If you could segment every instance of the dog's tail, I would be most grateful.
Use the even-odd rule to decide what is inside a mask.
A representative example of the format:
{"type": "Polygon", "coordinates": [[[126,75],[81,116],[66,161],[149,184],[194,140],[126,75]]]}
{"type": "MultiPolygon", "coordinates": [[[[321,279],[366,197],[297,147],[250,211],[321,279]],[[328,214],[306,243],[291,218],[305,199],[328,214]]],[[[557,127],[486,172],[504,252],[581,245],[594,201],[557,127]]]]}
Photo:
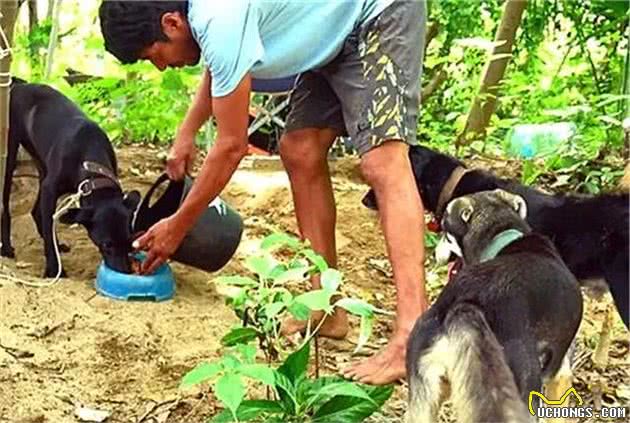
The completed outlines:
{"type": "Polygon", "coordinates": [[[458,303],[448,313],[444,322],[445,331],[418,359],[417,372],[410,376],[409,384],[410,396],[410,404],[407,423],[435,422],[441,402],[450,394],[453,408],[458,417],[457,421],[466,422],[484,422],[495,421],[515,423],[529,423],[533,419],[521,399],[512,373],[505,360],[502,348],[488,324],[481,309],[471,303],[458,303]]]}

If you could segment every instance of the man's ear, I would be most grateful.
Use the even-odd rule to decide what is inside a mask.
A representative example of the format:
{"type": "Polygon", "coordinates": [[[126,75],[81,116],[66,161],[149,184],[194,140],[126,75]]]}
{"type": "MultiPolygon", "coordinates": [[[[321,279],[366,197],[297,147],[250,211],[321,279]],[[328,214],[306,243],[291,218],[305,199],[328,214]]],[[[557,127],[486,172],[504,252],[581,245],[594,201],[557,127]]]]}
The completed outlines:
{"type": "Polygon", "coordinates": [[[374,191],[370,189],[367,194],[363,197],[362,202],[363,205],[372,210],[378,210],[378,206],[376,198],[374,191]]]}
{"type": "Polygon", "coordinates": [[[163,33],[171,40],[181,36],[181,30],[184,24],[186,18],[179,12],[165,12],[162,16],[160,21],[163,33]]]}
{"type": "Polygon", "coordinates": [[[64,214],[60,216],[59,221],[64,224],[72,224],[76,223],[80,224],[84,226],[88,226],[92,222],[93,214],[93,208],[69,208],[64,214]]]}
{"type": "Polygon", "coordinates": [[[141,198],[140,193],[136,190],[135,190],[125,193],[123,200],[123,205],[130,210],[135,210],[140,202],[141,198]]]}

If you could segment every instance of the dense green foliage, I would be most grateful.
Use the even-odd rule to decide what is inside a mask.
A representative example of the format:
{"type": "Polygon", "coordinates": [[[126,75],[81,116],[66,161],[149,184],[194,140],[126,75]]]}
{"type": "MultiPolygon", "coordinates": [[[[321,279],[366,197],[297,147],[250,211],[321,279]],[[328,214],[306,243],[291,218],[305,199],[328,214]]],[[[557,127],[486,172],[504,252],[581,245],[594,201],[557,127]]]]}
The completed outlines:
{"type": "MultiPolygon", "coordinates": [[[[511,127],[522,123],[573,122],[577,126],[576,136],[558,150],[517,166],[524,182],[543,182],[590,192],[612,187],[620,173],[627,148],[623,143],[621,121],[627,114],[628,97],[623,95],[624,73],[628,44],[628,2],[597,0],[530,0],[517,36],[514,54],[500,88],[499,101],[486,138],[456,152],[454,141],[462,130],[472,101],[475,97],[504,5],[502,0],[429,0],[429,22],[437,26],[437,34],[428,45],[422,83],[427,84],[443,71],[447,76],[424,102],[418,124],[418,134],[422,143],[464,157],[477,153],[493,157],[506,158],[505,140],[511,127]]],[[[104,51],[95,16],[97,2],[90,6],[85,1],[76,12],[70,4],[62,14],[69,15],[60,25],[59,45],[54,60],[53,74],[47,82],[54,84],[75,100],[107,131],[114,142],[132,142],[169,143],[183,117],[201,72],[200,66],[178,71],[172,69],[161,74],[148,63],[121,67],[104,51]],[[65,79],[67,66],[96,78],[70,86],[65,79]],[[86,13],[94,21],[90,27],[87,23],[86,13]]],[[[51,23],[45,19],[29,33],[23,16],[22,23],[17,27],[14,73],[32,81],[42,80],[51,23]]],[[[210,143],[214,133],[211,126],[198,136],[201,143],[210,143]]]]}

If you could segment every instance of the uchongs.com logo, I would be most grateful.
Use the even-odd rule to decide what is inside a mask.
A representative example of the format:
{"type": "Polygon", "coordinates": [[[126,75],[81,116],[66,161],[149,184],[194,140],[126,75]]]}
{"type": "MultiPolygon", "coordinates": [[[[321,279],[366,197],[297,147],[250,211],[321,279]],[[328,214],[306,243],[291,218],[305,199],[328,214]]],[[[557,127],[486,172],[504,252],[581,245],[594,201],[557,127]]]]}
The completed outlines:
{"type": "Polygon", "coordinates": [[[542,419],[590,418],[617,419],[626,419],[628,412],[627,407],[603,407],[597,411],[591,406],[584,406],[584,402],[573,386],[564,393],[560,399],[555,400],[549,399],[543,394],[537,391],[530,391],[529,396],[528,403],[530,414],[542,419]],[[572,393],[575,398],[576,406],[562,406],[572,393]],[[535,397],[540,398],[539,404],[535,404],[535,397]]]}

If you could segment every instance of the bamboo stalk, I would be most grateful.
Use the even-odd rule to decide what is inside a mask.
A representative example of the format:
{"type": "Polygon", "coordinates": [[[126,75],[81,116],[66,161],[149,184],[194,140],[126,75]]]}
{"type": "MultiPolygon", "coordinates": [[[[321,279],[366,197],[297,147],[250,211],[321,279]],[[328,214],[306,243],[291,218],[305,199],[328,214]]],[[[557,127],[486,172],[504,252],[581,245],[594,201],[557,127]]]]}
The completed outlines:
{"type": "Polygon", "coordinates": [[[4,1],[0,1],[0,99],[0,214],[2,211],[2,205],[4,201],[4,194],[6,167],[6,162],[8,147],[9,115],[10,93],[11,73],[10,75],[11,57],[11,52],[10,48],[18,6],[17,0],[8,0],[4,1]]]}

